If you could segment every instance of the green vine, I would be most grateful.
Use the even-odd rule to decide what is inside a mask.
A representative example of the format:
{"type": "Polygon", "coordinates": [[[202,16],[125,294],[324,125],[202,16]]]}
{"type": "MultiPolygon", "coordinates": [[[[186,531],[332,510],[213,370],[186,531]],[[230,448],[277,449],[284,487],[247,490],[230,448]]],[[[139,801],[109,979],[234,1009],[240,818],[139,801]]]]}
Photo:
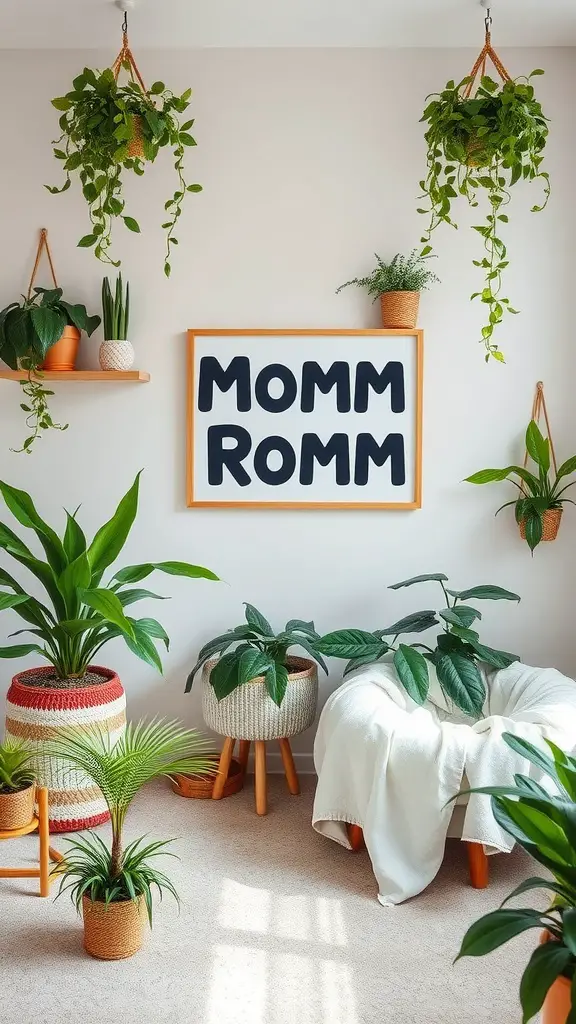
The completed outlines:
{"type": "MultiPolygon", "coordinates": [[[[64,192],[71,186],[71,173],[77,172],[89,210],[91,230],[78,241],[79,247],[94,248],[97,259],[115,266],[121,265],[110,256],[114,220],[120,216],[128,230],[139,233],[141,228],[136,220],[125,213],[122,171],[128,170],[141,177],[145,172],[146,162],[154,162],[161,148],[172,147],[178,188],[164,206],[169,215],[162,227],[166,230],[165,274],[169,277],[171,270],[171,249],[179,243],[175,233],[186,192],[201,192],[202,185],[187,183],[184,171],[185,149],[197,145],[189,130],[195,124],[193,119],[180,123],[179,116],[189,108],[191,89],[176,97],[162,82],[155,82],[147,93],[133,79],[124,86],[118,84],[111,69],[100,72],[85,68],[73,81],[73,89],[64,96],[52,100],[53,107],[62,112],[59,122],[63,135],[55,141],[54,156],[63,163],[66,176],[63,186],[45,186],[53,194],[64,192]]],[[[131,65],[125,61],[122,66],[132,74],[131,65]]]]}
{"type": "Polygon", "coordinates": [[[543,179],[544,203],[532,207],[533,213],[545,209],[550,193],[549,174],[541,168],[548,132],[547,121],[535,96],[531,78],[544,73],[540,68],[524,79],[506,81],[501,87],[488,76],[483,76],[475,97],[462,97],[461,90],[473,80],[468,76],[457,85],[450,80],[441,93],[433,95],[420,120],[429,124],[425,137],[428,147],[426,177],[419,184],[430,205],[417,211],[429,217],[429,224],[421,240],[424,245],[421,255],[425,256],[433,250],[430,243],[433,232],[442,223],[457,227],[451,215],[452,201],[463,195],[472,207],[478,207],[477,191],[484,189],[490,206],[484,224],[473,226],[483,239],[485,255],[472,263],[484,271],[484,288],[472,294],[487,306],[486,322],[481,330],[481,341],[485,346],[487,362],[492,358],[504,363],[504,355],[492,338],[505,313],[517,314],[508,298],[501,295],[503,273],[509,264],[507,249],[500,236],[500,228],[510,220],[504,210],[511,201],[511,188],[520,180],[543,179]]]}
{"type": "Polygon", "coordinates": [[[22,370],[27,371],[27,378],[20,383],[25,401],[20,404],[20,408],[26,413],[26,425],[30,433],[20,449],[11,449],[12,452],[31,454],[33,444],[42,434],[46,430],[51,428],[62,431],[67,430],[69,425],[54,423],[48,408],[48,399],[54,395],[53,391],[46,389],[42,382],[43,374],[33,358],[26,357],[20,360],[22,370]]]}

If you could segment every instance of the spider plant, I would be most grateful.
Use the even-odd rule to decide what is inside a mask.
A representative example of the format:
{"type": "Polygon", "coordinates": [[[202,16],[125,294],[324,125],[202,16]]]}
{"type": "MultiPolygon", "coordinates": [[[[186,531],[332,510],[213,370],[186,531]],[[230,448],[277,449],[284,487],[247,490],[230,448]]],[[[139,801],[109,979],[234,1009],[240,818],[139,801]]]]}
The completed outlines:
{"type": "Polygon", "coordinates": [[[99,787],[109,810],[112,834],[110,847],[98,836],[92,834],[70,841],[64,864],[57,869],[62,876],[59,895],[68,890],[78,910],[84,897],[107,904],[144,898],[150,923],[152,923],[152,890],[168,891],[177,898],[173,885],[164,873],[149,863],[163,852],[171,840],[158,841],[145,844],[144,836],[123,847],[123,830],[128,810],[135,796],[144,785],[159,777],[172,777],[177,773],[194,774],[215,772],[213,763],[207,756],[209,744],[194,730],[185,729],[178,721],[155,719],[130,724],[114,746],[109,735],[94,727],[81,734],[71,730],[49,746],[50,756],[67,761],[67,767],[84,773],[99,787]]]}
{"type": "Polygon", "coordinates": [[[114,293],[112,293],[108,277],[103,278],[102,291],[102,301],[104,332],[104,336],[106,340],[122,341],[128,338],[130,304],[130,295],[129,282],[127,282],[124,290],[121,272],[117,277],[114,293]]]}
{"type": "Polygon", "coordinates": [[[17,741],[7,740],[0,745],[0,794],[7,794],[19,792],[31,786],[35,780],[35,773],[32,767],[32,751],[22,743],[17,741]]]}

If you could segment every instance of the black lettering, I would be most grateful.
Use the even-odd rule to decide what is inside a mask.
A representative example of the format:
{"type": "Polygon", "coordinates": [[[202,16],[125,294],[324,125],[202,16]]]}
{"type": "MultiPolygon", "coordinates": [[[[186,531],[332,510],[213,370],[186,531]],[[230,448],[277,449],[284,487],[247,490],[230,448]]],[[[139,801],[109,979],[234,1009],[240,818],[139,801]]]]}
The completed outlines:
{"type": "Polygon", "coordinates": [[[345,413],[351,410],[350,371],[349,364],[344,361],[335,361],[327,371],[323,371],[318,362],[314,361],[306,361],[303,365],[302,375],[301,408],[302,412],[312,412],[314,408],[316,386],[323,394],[327,394],[336,385],[336,403],[338,412],[345,413]]]}
{"type": "Polygon", "coordinates": [[[228,470],[236,482],[243,487],[251,483],[251,478],[241,464],[251,451],[252,440],[248,431],[236,425],[229,424],[208,427],[207,435],[208,482],[212,486],[218,486],[222,484],[224,467],[228,470]],[[225,448],[223,443],[226,438],[231,438],[237,442],[235,448],[225,448]]]}
{"type": "Polygon", "coordinates": [[[365,433],[360,433],[357,438],[354,484],[362,486],[368,483],[369,465],[370,459],[379,467],[384,465],[389,457],[391,461],[391,481],[393,486],[403,486],[406,480],[404,439],[402,434],[396,433],[389,434],[382,445],[378,445],[371,434],[365,433]]]}
{"type": "Polygon", "coordinates": [[[278,436],[269,436],[261,441],[255,450],[254,461],[254,468],[257,475],[262,482],[275,486],[286,483],[293,475],[296,465],[296,456],[293,448],[285,438],[278,436]],[[272,451],[279,451],[282,457],[282,464],[277,470],[271,470],[268,466],[267,460],[272,451]]]}
{"type": "Polygon", "coordinates": [[[391,410],[395,413],[403,413],[405,409],[405,395],[404,372],[402,363],[398,361],[389,361],[380,374],[372,363],[367,361],[360,361],[357,366],[356,373],[354,407],[355,412],[365,413],[368,408],[369,386],[378,394],[382,394],[389,385],[391,389],[391,410]]]}
{"type": "Polygon", "coordinates": [[[255,396],[258,403],[265,411],[277,413],[286,411],[294,402],[297,392],[297,382],[292,372],[284,364],[274,363],[262,369],[256,378],[255,387],[255,396]],[[268,390],[270,382],[275,378],[281,379],[284,389],[283,394],[277,398],[271,397],[268,390]]]}
{"type": "Polygon", "coordinates": [[[227,391],[236,383],[236,402],[237,410],[241,412],[249,411],[251,407],[250,363],[247,356],[237,356],[232,359],[227,369],[223,369],[218,359],[213,356],[203,356],[200,361],[198,396],[198,409],[202,412],[208,412],[212,410],[215,384],[222,392],[227,391]]]}
{"type": "Polygon", "coordinates": [[[314,467],[315,458],[321,466],[328,466],[332,459],[336,459],[336,485],[346,485],[350,483],[349,435],[342,433],[335,433],[324,446],[317,434],[313,433],[304,433],[302,437],[300,475],[299,479],[302,485],[309,485],[313,483],[314,467]]]}

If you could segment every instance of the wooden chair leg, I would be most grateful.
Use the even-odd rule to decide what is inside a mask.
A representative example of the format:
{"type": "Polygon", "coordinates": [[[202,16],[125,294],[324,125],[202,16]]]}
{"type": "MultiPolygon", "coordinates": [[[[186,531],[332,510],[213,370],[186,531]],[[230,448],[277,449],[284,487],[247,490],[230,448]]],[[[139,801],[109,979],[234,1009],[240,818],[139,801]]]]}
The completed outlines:
{"type": "Polygon", "coordinates": [[[267,811],[267,788],[266,765],[266,747],[264,741],[255,741],[255,795],[256,811],[258,815],[266,815],[267,811]]]}
{"type": "Polygon", "coordinates": [[[364,847],[364,839],[363,830],[359,825],[347,823],[347,832],[349,841],[353,852],[357,852],[364,847]]]}
{"type": "Polygon", "coordinates": [[[286,738],[279,740],[280,749],[287,783],[289,791],[292,795],[300,795],[300,789],[298,777],[296,770],[289,740],[286,738]]]}
{"type": "Polygon", "coordinates": [[[217,800],[222,798],[225,784],[227,780],[229,770],[235,744],[235,738],[226,737],[224,741],[219,763],[218,772],[214,782],[212,794],[212,799],[217,800]]]}
{"type": "Polygon", "coordinates": [[[239,748],[239,759],[241,766],[243,775],[245,775],[247,770],[248,764],[251,741],[247,740],[240,740],[239,748]]]}
{"type": "Polygon", "coordinates": [[[40,881],[40,894],[43,898],[49,896],[50,890],[50,869],[49,836],[48,799],[48,791],[46,787],[40,787],[37,794],[38,810],[39,853],[40,881]]]}
{"type": "Polygon", "coordinates": [[[482,844],[468,842],[467,845],[470,877],[471,885],[477,889],[483,889],[487,887],[489,882],[489,877],[488,858],[484,851],[482,844]]]}

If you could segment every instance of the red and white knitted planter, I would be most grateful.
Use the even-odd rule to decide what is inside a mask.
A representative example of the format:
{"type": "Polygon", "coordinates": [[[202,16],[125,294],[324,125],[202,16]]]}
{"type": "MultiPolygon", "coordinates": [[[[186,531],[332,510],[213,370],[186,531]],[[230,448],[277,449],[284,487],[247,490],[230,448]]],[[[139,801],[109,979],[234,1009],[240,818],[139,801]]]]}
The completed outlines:
{"type": "Polygon", "coordinates": [[[89,670],[104,676],[108,680],[100,684],[74,689],[54,689],[24,685],[22,681],[31,672],[37,676],[39,671],[52,672],[52,668],[28,670],[14,677],[7,695],[6,720],[6,738],[24,741],[34,750],[34,764],[39,785],[48,787],[50,832],[67,832],[93,827],[108,820],[109,815],[100,791],[87,776],[60,759],[48,758],[45,753],[46,744],[57,737],[61,730],[73,727],[78,730],[95,725],[109,734],[114,743],[124,732],[126,721],[125,709],[126,705],[125,693],[118,677],[113,671],[91,665],[89,670]]]}

